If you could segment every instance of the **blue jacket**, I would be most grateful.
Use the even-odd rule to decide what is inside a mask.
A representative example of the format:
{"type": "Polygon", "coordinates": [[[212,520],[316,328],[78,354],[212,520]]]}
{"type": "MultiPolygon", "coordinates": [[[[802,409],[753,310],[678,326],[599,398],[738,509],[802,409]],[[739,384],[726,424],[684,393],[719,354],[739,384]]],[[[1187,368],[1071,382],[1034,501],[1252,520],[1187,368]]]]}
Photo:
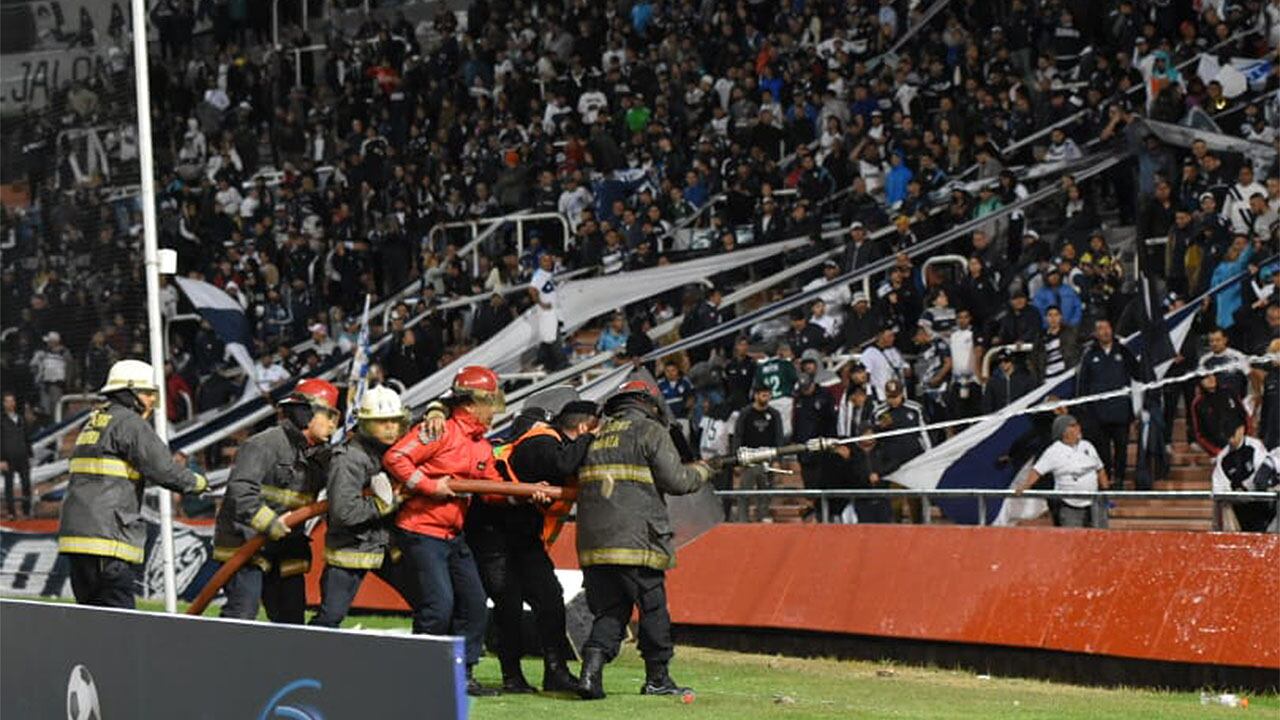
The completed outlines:
{"type": "MultiPolygon", "coordinates": [[[[1078,326],[1082,319],[1082,304],[1078,294],[1072,287],[1062,283],[1056,289],[1046,285],[1040,288],[1035,294],[1032,303],[1040,312],[1041,316],[1045,318],[1048,307],[1057,306],[1063,315],[1063,324],[1073,327],[1078,326]]],[[[1043,326],[1047,327],[1047,319],[1043,319],[1043,326]]]]}
{"type": "Polygon", "coordinates": [[[908,183],[913,179],[913,172],[904,164],[899,164],[891,169],[887,174],[885,184],[886,201],[891,206],[898,204],[906,198],[908,183]]]}
{"type": "MultiPolygon", "coordinates": [[[[1227,329],[1233,326],[1235,321],[1235,314],[1242,304],[1242,282],[1234,282],[1228,287],[1222,290],[1215,296],[1216,314],[1216,322],[1219,328],[1227,329]]],[[[1224,259],[1214,269],[1211,280],[1211,286],[1216,286],[1226,281],[1234,275],[1242,273],[1246,270],[1253,253],[1253,247],[1249,244],[1235,261],[1228,261],[1224,259]]]]}

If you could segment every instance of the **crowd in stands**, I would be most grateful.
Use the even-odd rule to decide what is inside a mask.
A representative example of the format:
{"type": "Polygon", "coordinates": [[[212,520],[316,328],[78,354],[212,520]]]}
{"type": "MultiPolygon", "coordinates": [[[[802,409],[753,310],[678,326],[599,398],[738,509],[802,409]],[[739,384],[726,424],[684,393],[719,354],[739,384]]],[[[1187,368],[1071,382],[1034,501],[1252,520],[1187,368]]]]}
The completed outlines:
{"type": "MultiPolygon", "coordinates": [[[[212,283],[234,297],[255,326],[256,389],[265,390],[354,345],[363,298],[383,299],[421,278],[424,285],[371,330],[392,337],[377,371],[408,386],[502,327],[531,299],[493,291],[526,283],[540,266],[611,273],[839,228],[848,232],[805,253],[843,243],[844,255],[796,284],[817,283],[890,257],[896,264],[864,286],[834,287],[787,319],[655,368],[668,403],[708,450],[864,432],[997,411],[1045,379],[1099,356],[1080,380],[1081,392],[1114,390],[1142,372],[1117,339],[1141,328],[1145,317],[1132,258],[1162,286],[1167,310],[1241,271],[1249,274],[1201,312],[1197,336],[1213,328],[1226,350],[1185,347],[1176,367],[1192,368],[1229,352],[1259,354],[1280,331],[1280,273],[1264,261],[1275,252],[1280,183],[1275,157],[1169,144],[1141,129],[1143,117],[1174,123],[1198,107],[1228,134],[1277,148],[1277,64],[1233,98],[1197,74],[1197,56],[1256,58],[1275,50],[1280,8],[1276,0],[1188,4],[1129,0],[1097,4],[1020,0],[952,3],[916,32],[926,2],[472,2],[467,11],[411,20],[405,12],[375,12],[356,29],[312,37],[293,27],[281,30],[285,48],[325,45],[320,51],[276,52],[268,45],[270,17],[217,15],[212,35],[191,37],[192,3],[160,2],[150,72],[162,246],[178,249],[180,273],[212,283]],[[561,213],[568,224],[532,223],[521,240],[504,228],[475,255],[458,253],[470,232],[430,233],[436,225],[520,211],[561,213]],[[1132,153],[1100,177],[1032,180],[1026,169],[1096,153],[1132,153]],[[995,219],[936,251],[964,258],[963,268],[930,267],[903,252],[952,226],[989,215],[995,219]],[[1059,187],[1055,200],[1011,213],[1000,210],[1048,183],[1059,187]],[[435,310],[444,300],[491,293],[471,310],[435,310]]],[[[32,203],[5,209],[3,284],[4,384],[48,420],[63,392],[95,389],[112,361],[146,347],[137,199],[111,199],[104,177],[82,174],[59,139],[66,128],[132,122],[131,67],[121,61],[114,76],[67,86],[45,110],[19,123],[32,203]]],[[[222,342],[207,323],[171,333],[170,394],[188,393],[196,411],[220,406],[243,393],[222,342]]],[[[720,303],[726,286],[705,294],[675,293],[624,309],[606,321],[596,348],[637,358],[653,345],[643,333],[661,318],[683,313],[682,334],[712,327],[732,316],[720,303]]],[[[805,466],[806,484],[872,483],[947,434],[924,432],[852,448],[841,469],[805,466]]],[[[1236,383],[1217,382],[1254,416],[1268,448],[1278,444],[1274,366],[1236,383]]],[[[1085,426],[1118,484],[1127,478],[1119,431],[1134,419],[1118,402],[1090,409],[1085,426]]],[[[1215,408],[1189,385],[1166,393],[1164,414],[1172,419],[1176,402],[1215,408]]],[[[1222,426],[1192,422],[1206,451],[1222,445],[1222,426]]],[[[164,309],[172,317],[183,301],[169,284],[164,309]]],[[[99,38],[127,48],[127,31],[99,38]]],[[[185,418],[187,409],[171,399],[170,417],[185,418]]],[[[123,136],[112,153],[136,155],[123,136]]]]}

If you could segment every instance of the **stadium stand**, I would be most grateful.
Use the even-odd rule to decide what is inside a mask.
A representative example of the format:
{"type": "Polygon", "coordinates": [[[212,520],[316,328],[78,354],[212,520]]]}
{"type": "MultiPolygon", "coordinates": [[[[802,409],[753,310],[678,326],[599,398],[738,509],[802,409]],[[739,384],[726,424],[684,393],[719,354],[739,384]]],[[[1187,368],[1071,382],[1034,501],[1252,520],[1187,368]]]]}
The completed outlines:
{"type": "MultiPolygon", "coordinates": [[[[851,287],[832,287],[785,322],[763,321],[747,329],[749,363],[734,365],[730,339],[680,356],[665,391],[697,448],[710,427],[731,428],[753,382],[771,383],[788,430],[834,436],[862,411],[853,386],[865,384],[873,427],[900,427],[886,380],[892,377],[925,423],[998,411],[1041,382],[1077,366],[1101,320],[1120,338],[1145,326],[1143,278],[1169,310],[1239,272],[1247,275],[1205,306],[1173,372],[1213,366],[1230,351],[1257,358],[1279,333],[1277,242],[1280,7],[1273,3],[1116,2],[1100,13],[1066,2],[704,2],[376,3],[371,14],[335,12],[302,25],[297,3],[286,8],[277,29],[261,7],[237,18],[226,5],[164,0],[152,11],[158,30],[151,66],[162,245],[178,250],[180,274],[220,287],[240,305],[253,325],[252,369],[240,366],[172,284],[164,290],[170,333],[170,417],[184,429],[203,427],[244,396],[271,390],[353,350],[365,296],[386,309],[370,320],[380,378],[410,388],[490,336],[529,305],[526,293],[492,294],[526,285],[546,254],[556,271],[609,275],[796,237],[813,238],[812,246],[712,279],[725,293],[833,249],[833,260],[743,302],[740,310],[781,300],[814,283],[899,255],[895,268],[851,287]],[[919,257],[910,248],[988,214],[992,220],[919,257]],[[1096,177],[1076,181],[1075,172],[1099,157],[1122,159],[1096,177]],[[1051,198],[1010,213],[1007,206],[1048,187],[1051,198]],[[1214,327],[1225,330],[1226,351],[1203,343],[1214,327]],[[791,364],[790,381],[765,370],[791,364]]],[[[84,16],[75,32],[59,23],[43,42],[95,47],[107,59],[102,71],[53,89],[45,104],[7,112],[3,258],[3,387],[16,393],[30,426],[57,440],[60,395],[93,392],[112,359],[138,354],[143,332],[135,164],[127,26],[84,16]]],[[[1139,446],[1144,424],[1087,410],[1085,430],[1119,482],[1141,488],[1208,489],[1212,463],[1202,436],[1230,434],[1217,414],[1195,423],[1196,382],[1158,392],[1165,443],[1139,446]]],[[[644,355],[643,329],[680,317],[679,335],[709,330],[731,317],[699,288],[682,288],[609,312],[565,340],[564,361],[606,351],[644,355]]],[[[1269,449],[1280,444],[1276,364],[1258,363],[1237,382],[1219,373],[1269,449]]],[[[1205,528],[1208,508],[1122,500],[1111,527],[1205,528]]],[[[912,454],[955,433],[948,430],[866,451],[863,474],[888,475],[912,454]]],[[[829,488],[864,481],[825,463],[809,463],[786,482],[829,488]]],[[[776,500],[762,520],[812,519],[812,507],[776,500]]],[[[225,466],[235,435],[203,451],[205,468],[225,466]]],[[[555,369],[546,357],[526,363],[534,371],[555,369]]],[[[1021,451],[1044,448],[1048,427],[1021,451]]]]}

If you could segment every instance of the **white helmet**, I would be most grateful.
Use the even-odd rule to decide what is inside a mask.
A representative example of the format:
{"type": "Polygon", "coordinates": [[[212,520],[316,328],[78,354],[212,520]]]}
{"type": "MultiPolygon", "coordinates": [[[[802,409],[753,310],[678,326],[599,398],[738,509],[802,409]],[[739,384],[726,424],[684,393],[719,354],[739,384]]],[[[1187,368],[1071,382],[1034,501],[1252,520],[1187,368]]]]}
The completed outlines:
{"type": "Polygon", "coordinates": [[[105,394],[121,390],[129,390],[154,392],[158,391],[152,366],[140,360],[127,359],[115,362],[110,369],[106,382],[98,392],[105,394]]]}
{"type": "Polygon", "coordinates": [[[394,419],[407,422],[409,415],[403,404],[399,394],[385,385],[366,389],[357,412],[357,420],[377,420],[394,419]]]}

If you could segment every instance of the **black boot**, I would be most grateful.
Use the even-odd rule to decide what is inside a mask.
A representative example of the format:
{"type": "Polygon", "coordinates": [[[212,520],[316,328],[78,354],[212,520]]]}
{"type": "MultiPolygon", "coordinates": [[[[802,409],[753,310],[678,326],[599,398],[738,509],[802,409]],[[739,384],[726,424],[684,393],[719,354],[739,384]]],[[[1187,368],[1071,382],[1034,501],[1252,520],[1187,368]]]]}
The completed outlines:
{"type": "Polygon", "coordinates": [[[581,676],[579,684],[578,693],[581,698],[588,700],[602,699],[606,697],[602,681],[602,671],[606,661],[603,651],[593,648],[583,650],[583,660],[581,676]]]}
{"type": "Polygon", "coordinates": [[[547,653],[544,658],[543,690],[548,692],[559,691],[577,692],[580,688],[579,680],[571,672],[563,660],[555,654],[547,653]]]}
{"type": "Polygon", "coordinates": [[[536,689],[528,683],[523,674],[519,658],[501,658],[502,679],[502,692],[506,693],[521,694],[535,693],[536,689]]]}
{"type": "Polygon", "coordinates": [[[645,660],[646,680],[641,690],[641,695],[678,695],[693,694],[693,689],[679,686],[669,675],[667,662],[645,660]]]}
{"type": "Polygon", "coordinates": [[[474,697],[493,697],[502,694],[498,689],[485,687],[480,684],[474,677],[474,666],[467,666],[466,677],[467,681],[466,690],[467,695],[474,697]]]}

